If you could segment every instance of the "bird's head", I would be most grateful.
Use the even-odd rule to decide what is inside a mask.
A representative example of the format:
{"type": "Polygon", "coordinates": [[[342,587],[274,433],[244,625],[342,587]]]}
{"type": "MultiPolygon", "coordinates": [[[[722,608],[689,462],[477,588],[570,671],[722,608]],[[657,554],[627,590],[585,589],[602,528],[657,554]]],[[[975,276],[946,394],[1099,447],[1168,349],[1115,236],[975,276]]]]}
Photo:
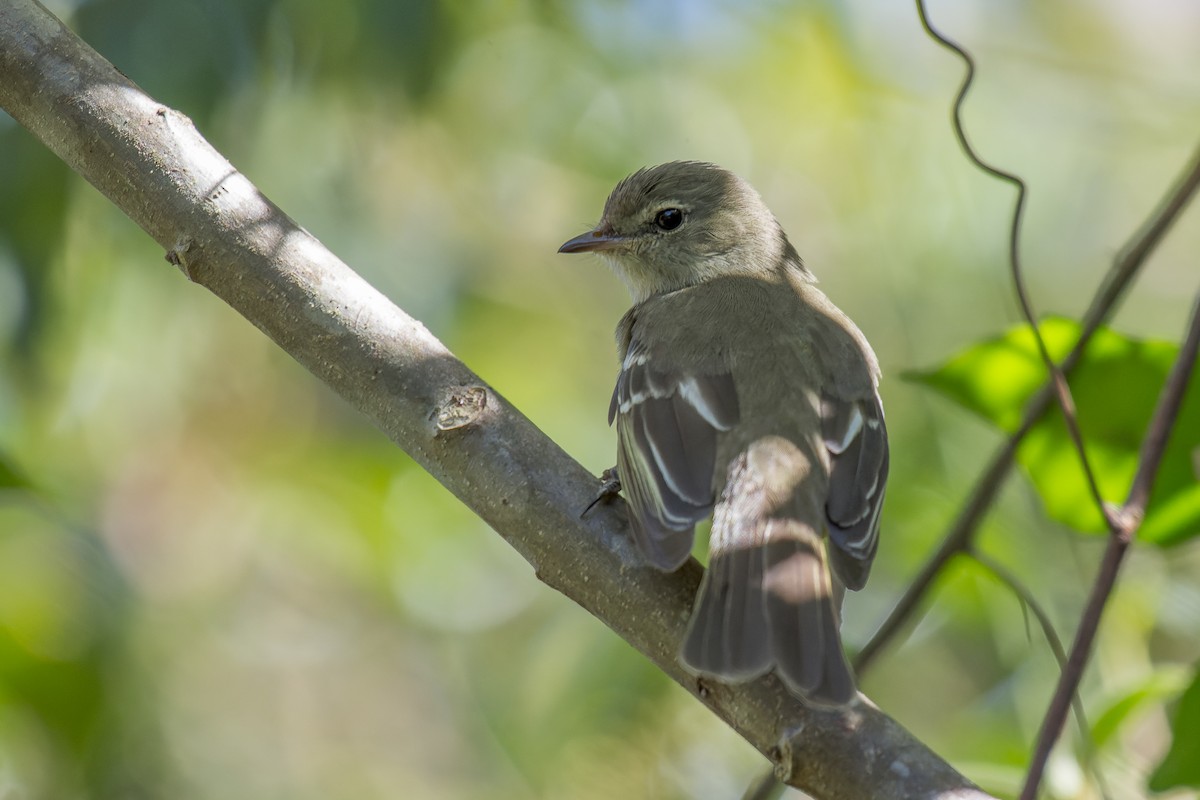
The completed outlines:
{"type": "Polygon", "coordinates": [[[767,276],[779,272],[787,264],[802,268],[800,261],[781,228],[756,191],[740,177],[711,163],[679,161],[641,169],[618,183],[605,204],[603,216],[595,228],[562,244],[559,253],[595,252],[602,257],[626,283],[636,304],[653,296],[729,275],[767,276]]]}

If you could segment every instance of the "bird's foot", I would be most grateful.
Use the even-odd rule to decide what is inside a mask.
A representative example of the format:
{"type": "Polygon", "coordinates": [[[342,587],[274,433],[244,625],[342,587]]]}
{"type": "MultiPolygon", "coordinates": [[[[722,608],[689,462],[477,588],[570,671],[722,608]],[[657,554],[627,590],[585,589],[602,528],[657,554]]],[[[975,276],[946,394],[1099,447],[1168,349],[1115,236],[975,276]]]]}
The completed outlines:
{"type": "Polygon", "coordinates": [[[580,515],[581,519],[596,505],[602,501],[610,499],[618,495],[621,490],[621,485],[616,466],[604,470],[600,476],[601,486],[597,495],[587,506],[580,515]]]}

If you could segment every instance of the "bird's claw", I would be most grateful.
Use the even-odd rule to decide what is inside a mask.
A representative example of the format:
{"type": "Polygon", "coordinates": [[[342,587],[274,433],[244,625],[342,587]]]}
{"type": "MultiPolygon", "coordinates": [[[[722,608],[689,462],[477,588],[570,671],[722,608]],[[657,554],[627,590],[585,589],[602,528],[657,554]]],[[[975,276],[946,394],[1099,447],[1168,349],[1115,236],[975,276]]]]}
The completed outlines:
{"type": "Polygon", "coordinates": [[[616,466],[604,470],[600,476],[601,486],[599,491],[596,496],[587,506],[580,515],[581,519],[595,506],[602,501],[617,496],[621,490],[621,485],[616,466]]]}

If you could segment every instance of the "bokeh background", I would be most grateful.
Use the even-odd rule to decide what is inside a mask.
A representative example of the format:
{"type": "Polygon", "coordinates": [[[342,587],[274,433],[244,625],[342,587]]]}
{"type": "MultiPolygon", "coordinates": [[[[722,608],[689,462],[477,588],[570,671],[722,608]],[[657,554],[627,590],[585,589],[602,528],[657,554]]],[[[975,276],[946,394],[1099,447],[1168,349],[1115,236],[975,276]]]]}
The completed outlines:
{"type": "MultiPolygon", "coordinates": [[[[0,798],[396,798],[432,800],[463,798],[735,798],[766,762],[587,613],[539,584],[526,564],[439,485],[250,325],[171,267],[153,242],[2,112],[0,116],[0,798]]],[[[715,160],[756,184],[831,297],[863,327],[882,360],[893,460],[881,550],[871,585],[847,602],[845,639],[861,648],[942,534],[1000,434],[899,374],[933,364],[1018,320],[1004,260],[1011,191],[970,168],[953,142],[947,112],[962,66],[922,34],[912,3],[640,0],[451,2],[374,0],[59,0],[50,9],[155,98],[190,115],[210,141],[282,208],[439,337],[578,460],[599,472],[615,458],[605,415],[616,367],[610,330],[628,304],[622,288],[597,260],[555,255],[557,245],[594,223],[612,183],[639,166],[679,158],[715,160]]],[[[966,117],[980,150],[1031,183],[1023,253],[1039,310],[1079,316],[1105,269],[1200,142],[1200,6],[1189,0],[1065,0],[1004,4],[939,0],[933,19],[975,52],[981,71],[966,117]]],[[[1058,670],[1050,651],[1011,593],[980,568],[962,560],[939,581],[933,606],[905,642],[891,647],[863,681],[875,701],[976,781],[1002,796],[1014,793],[1058,670]]],[[[1200,550],[1137,549],[1111,606],[1083,693],[1091,720],[1111,723],[1098,747],[1087,748],[1072,726],[1051,762],[1047,797],[1082,798],[1136,798],[1170,743],[1170,710],[1200,651],[1200,550]]],[[[1103,543],[1046,521],[1037,497],[1018,474],[982,530],[981,548],[1027,583],[1069,640],[1103,543]]],[[[1200,207],[1178,224],[1122,307],[1114,326],[1137,337],[1178,339],[1199,274],[1200,207]]]]}

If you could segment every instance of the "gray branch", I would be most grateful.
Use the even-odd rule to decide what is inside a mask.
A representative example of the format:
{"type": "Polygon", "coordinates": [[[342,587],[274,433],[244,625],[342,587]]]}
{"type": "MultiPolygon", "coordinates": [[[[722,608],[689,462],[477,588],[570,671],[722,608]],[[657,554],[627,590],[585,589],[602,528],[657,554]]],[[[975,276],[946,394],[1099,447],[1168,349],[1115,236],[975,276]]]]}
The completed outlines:
{"type": "Polygon", "coordinates": [[[231,306],[360,411],[492,527],[530,563],[539,579],[577,602],[659,666],[772,761],[782,779],[820,799],[988,798],[867,699],[846,712],[807,709],[771,677],[735,687],[703,684],[682,670],[675,658],[702,569],[694,561],[671,575],[644,566],[630,545],[622,503],[603,504],[582,520],[579,514],[596,493],[598,481],[448,351],[422,324],[403,313],[276,207],[201,137],[189,119],[147,96],[33,0],[5,0],[0,5],[0,106],[127,214],[166,250],[166,259],[231,306]]]}

